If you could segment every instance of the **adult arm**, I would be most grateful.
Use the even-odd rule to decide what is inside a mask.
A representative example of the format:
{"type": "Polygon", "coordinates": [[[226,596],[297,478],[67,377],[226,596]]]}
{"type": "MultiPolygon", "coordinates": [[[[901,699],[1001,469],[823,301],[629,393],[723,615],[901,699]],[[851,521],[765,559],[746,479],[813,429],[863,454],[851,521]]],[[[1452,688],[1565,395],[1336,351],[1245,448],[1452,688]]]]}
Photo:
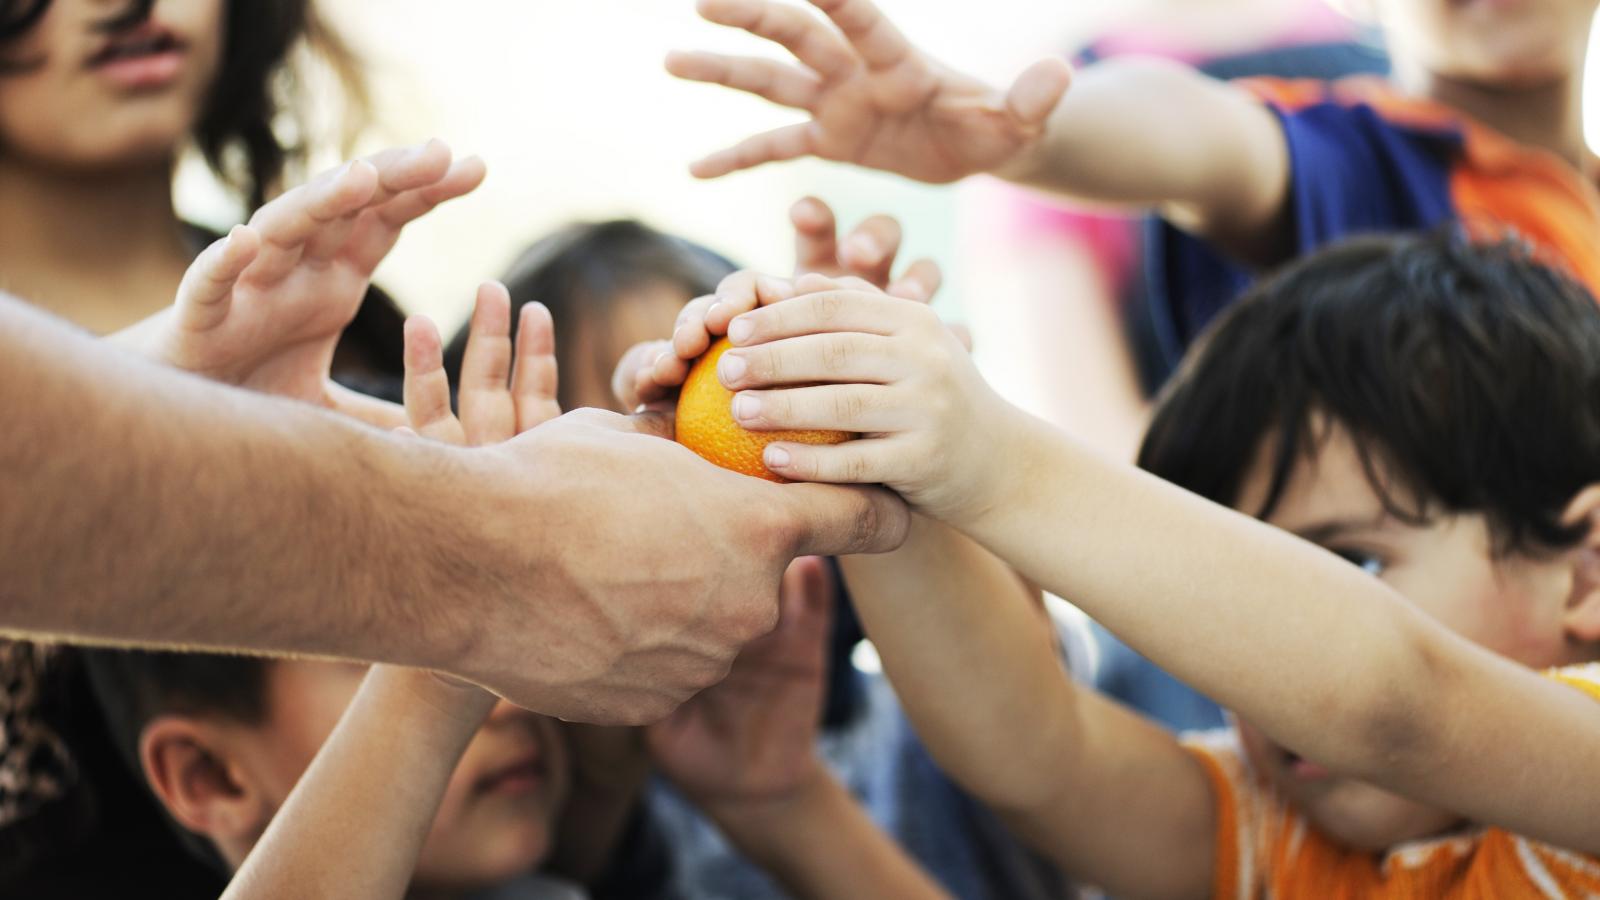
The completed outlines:
{"type": "Polygon", "coordinates": [[[16,423],[0,436],[0,562],[6,574],[0,630],[76,640],[328,655],[445,670],[546,714],[605,722],[637,722],[657,718],[725,673],[739,647],[775,623],[777,587],[784,566],[798,554],[889,549],[904,536],[905,507],[884,492],[772,484],[719,470],[661,436],[664,423],[587,411],[566,415],[501,446],[467,449],[399,439],[302,404],[218,386],[135,359],[10,300],[0,300],[0,401],[16,423]]]}

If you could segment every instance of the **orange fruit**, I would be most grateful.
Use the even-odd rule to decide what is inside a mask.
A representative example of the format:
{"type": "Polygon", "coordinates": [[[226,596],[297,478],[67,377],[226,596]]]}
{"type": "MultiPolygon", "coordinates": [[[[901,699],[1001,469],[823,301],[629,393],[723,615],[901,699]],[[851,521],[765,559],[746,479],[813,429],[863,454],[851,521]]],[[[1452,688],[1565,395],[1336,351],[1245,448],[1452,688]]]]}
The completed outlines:
{"type": "Polygon", "coordinates": [[[738,424],[731,414],[732,393],[719,382],[717,375],[718,360],[731,345],[725,337],[715,341],[704,355],[694,362],[680,391],[676,414],[676,440],[709,461],[726,469],[781,483],[788,481],[766,469],[762,456],[764,447],[771,442],[789,442],[811,444],[837,444],[854,438],[849,432],[812,430],[772,431],[752,432],[738,424]]]}

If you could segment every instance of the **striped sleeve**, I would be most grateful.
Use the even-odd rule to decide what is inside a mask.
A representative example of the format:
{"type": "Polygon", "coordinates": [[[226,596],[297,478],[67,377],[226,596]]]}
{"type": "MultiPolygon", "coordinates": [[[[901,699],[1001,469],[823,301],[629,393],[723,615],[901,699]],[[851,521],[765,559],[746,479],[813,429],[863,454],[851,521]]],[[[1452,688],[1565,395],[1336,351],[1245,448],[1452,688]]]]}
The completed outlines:
{"type": "Polygon", "coordinates": [[[1552,670],[1547,673],[1548,677],[1583,691],[1595,699],[1600,701],[1600,662],[1576,666],[1552,670]]]}

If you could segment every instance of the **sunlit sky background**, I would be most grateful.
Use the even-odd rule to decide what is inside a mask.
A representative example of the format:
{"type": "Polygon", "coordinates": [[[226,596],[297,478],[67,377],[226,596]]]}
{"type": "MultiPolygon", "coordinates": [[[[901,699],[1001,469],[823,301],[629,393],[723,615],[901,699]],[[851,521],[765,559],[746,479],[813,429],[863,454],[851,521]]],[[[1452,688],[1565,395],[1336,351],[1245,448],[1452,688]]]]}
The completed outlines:
{"type": "MultiPolygon", "coordinates": [[[[786,208],[805,193],[821,196],[850,221],[881,210],[899,216],[906,226],[908,253],[938,258],[951,277],[941,304],[948,316],[961,317],[992,302],[964,278],[963,229],[984,228],[974,217],[974,194],[989,189],[981,180],[938,188],[814,160],[772,166],[706,183],[687,175],[690,160],[752,133],[798,120],[799,114],[729,90],[677,81],[662,71],[662,58],[673,48],[781,55],[771,44],[700,21],[690,0],[321,0],[325,9],[362,54],[378,97],[378,125],[359,150],[439,136],[463,154],[478,153],[489,161],[490,177],[476,195],[449,205],[410,229],[377,278],[408,310],[433,314],[447,330],[463,318],[476,282],[498,275],[523,245],[571,220],[627,215],[707,243],[739,262],[781,273],[793,264],[786,208]]],[[[1161,0],[880,0],[879,5],[920,45],[952,65],[1001,84],[1044,54],[1063,51],[1126,16],[1164,4],[1161,0]]],[[[190,164],[180,178],[179,204],[199,220],[225,224],[234,213],[198,166],[190,164]]],[[[1264,0],[1205,0],[1242,24],[1254,20],[1264,0]]]]}

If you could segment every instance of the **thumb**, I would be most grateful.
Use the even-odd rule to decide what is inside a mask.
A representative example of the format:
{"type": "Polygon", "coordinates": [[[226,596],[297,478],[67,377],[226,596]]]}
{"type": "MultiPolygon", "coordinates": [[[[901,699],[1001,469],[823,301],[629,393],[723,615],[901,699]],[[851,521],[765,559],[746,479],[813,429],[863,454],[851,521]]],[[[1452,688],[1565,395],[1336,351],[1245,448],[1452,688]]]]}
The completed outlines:
{"type": "Polygon", "coordinates": [[[1017,121],[1025,126],[1034,127],[1041,125],[1059,103],[1070,85],[1073,77],[1072,67],[1062,59],[1050,58],[1034,63],[1020,75],[1008,92],[1006,99],[1006,109],[1017,121]]]}
{"type": "Polygon", "coordinates": [[[883,553],[896,549],[904,542],[909,525],[909,513],[903,499],[886,489],[805,483],[780,486],[778,495],[794,524],[794,551],[797,556],[833,556],[860,553],[883,553]]]}

